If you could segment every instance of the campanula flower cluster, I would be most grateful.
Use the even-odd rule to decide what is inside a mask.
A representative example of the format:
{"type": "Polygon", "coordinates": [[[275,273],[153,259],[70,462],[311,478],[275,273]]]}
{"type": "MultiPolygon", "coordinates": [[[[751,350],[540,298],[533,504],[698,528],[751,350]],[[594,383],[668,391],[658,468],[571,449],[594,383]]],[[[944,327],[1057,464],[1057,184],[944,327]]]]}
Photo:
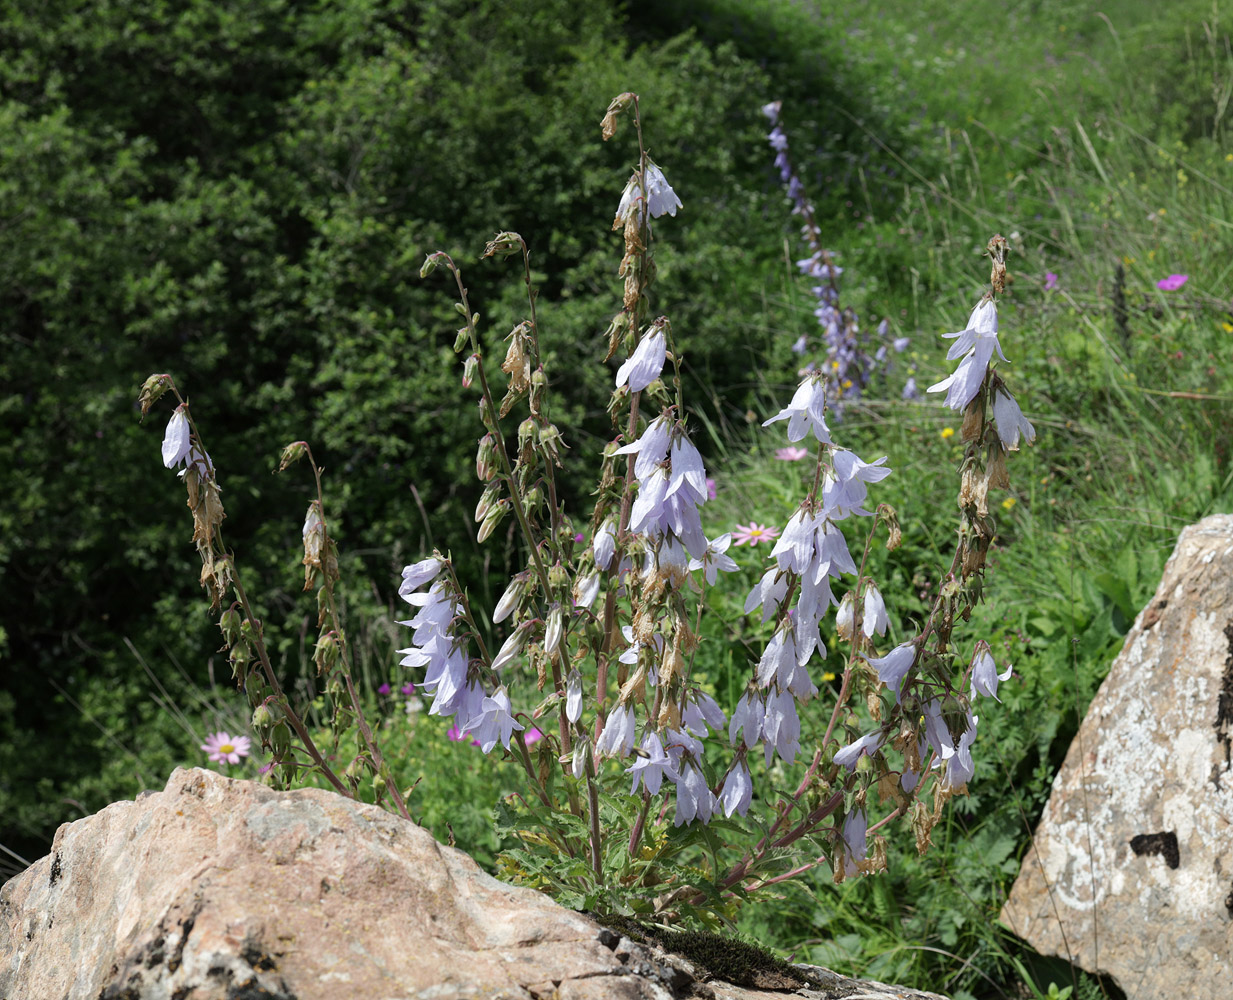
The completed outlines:
{"type": "MultiPolygon", "coordinates": [[[[876,340],[872,343],[861,327],[857,313],[840,303],[840,278],[844,270],[836,264],[834,252],[824,249],[813,205],[807,197],[804,186],[789,157],[789,142],[780,120],[782,102],[776,101],[763,105],[762,112],[773,126],[767,140],[775,153],[774,165],[792,203],[792,214],[802,217],[801,232],[809,251],[808,256],[796,262],[799,272],[811,281],[811,292],[815,300],[814,315],[823,332],[824,360],[821,367],[811,361],[805,371],[820,370],[829,377],[830,402],[837,415],[841,415],[844,401],[861,396],[879,365],[889,372],[887,343],[890,324],[884,318],[876,329],[876,340]]],[[[809,337],[803,334],[793,343],[794,354],[809,354],[809,337]]],[[[890,339],[890,347],[896,353],[902,353],[911,342],[906,336],[890,339]]],[[[910,377],[904,387],[903,398],[916,398],[915,380],[910,377]]]]}
{"type": "MultiPolygon", "coordinates": [[[[446,734],[521,768],[520,787],[500,808],[521,812],[510,828],[523,844],[518,862],[537,885],[568,886],[586,900],[605,892],[643,892],[660,914],[737,898],[826,862],[837,880],[885,867],[885,824],[907,816],[924,844],[947,797],[960,793],[976,772],[977,701],[994,699],[1011,675],[982,640],[962,663],[951,632],[981,597],[986,556],[995,532],[987,493],[1007,487],[1006,455],[1036,435],[1001,375],[996,298],[1005,285],[1005,240],[991,240],[992,284],[948,349],[956,370],[930,388],[961,414],[965,452],[959,491],[960,530],[953,563],[920,629],[909,633],[868,569],[876,532],[885,529],[888,549],[899,544],[898,515],[875,497],[890,469],[884,456],[870,461],[832,439],[838,403],[855,404],[878,357],[866,355],[855,314],[838,303],[839,269],[821,244],[773,104],[766,107],[777,165],[812,248],[801,269],[816,280],[817,315],[827,335],[827,365],[807,369],[787,404],[763,421],[783,431],[790,445],[776,453],[786,462],[815,461],[811,484],[781,529],[754,523],[708,538],[703,510],[716,495],[682,400],[681,360],[668,318],[649,314],[654,224],[686,207],[642,146],[638,97],[628,92],[612,101],[601,127],[608,139],[626,115],[639,126],[639,162],[619,201],[614,226],[623,236],[621,306],[607,330],[611,429],[587,523],[572,521],[555,478],[569,449],[552,421],[551,383],[541,361],[529,249],[520,235],[504,231],[488,243],[484,256],[521,257],[529,312],[504,338],[503,397],[460,270],[444,252],[429,255],[421,274],[445,267],[457,287],[464,388],[479,395],[477,540],[483,544],[503,523],[522,558],[494,602],[461,583],[450,556],[437,552],[404,568],[397,592],[410,607],[409,643],[398,651],[405,687],[432,698],[426,716],[446,734]],[[748,665],[748,677],[725,705],[695,663],[710,591],[741,568],[731,554],[766,543],[764,559],[732,629],[749,630],[731,654],[748,665]],[[681,860],[697,836],[671,837],[671,827],[710,823],[706,863],[681,860]],[[834,701],[829,712],[815,704],[822,683],[834,701]]],[[[340,571],[317,466],[305,441],[284,448],[280,470],[307,456],[318,485],[302,527],[305,590],[316,592],[319,632],[313,652],[336,746],[357,747],[341,774],[335,772],[274,675],[260,627],[217,530],[224,516],[214,470],[182,398],[163,435],[164,466],[183,468],[206,585],[217,608],[234,675],[253,707],[253,729],[273,758],[266,780],[286,783],[311,767],[343,794],[357,794],[361,776],[410,817],[359,700],[333,589],[340,571]]],[[[233,764],[248,750],[247,739],[222,733],[202,748],[233,764]]],[[[156,374],[142,388],[142,413],[174,384],[156,374]]]]}

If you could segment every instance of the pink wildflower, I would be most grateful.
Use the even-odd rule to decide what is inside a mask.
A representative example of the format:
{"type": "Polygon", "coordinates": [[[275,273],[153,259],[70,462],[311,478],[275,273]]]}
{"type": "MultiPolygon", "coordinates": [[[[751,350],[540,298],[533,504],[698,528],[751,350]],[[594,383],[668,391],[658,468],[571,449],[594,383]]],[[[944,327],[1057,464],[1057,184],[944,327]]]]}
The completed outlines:
{"type": "Polygon", "coordinates": [[[221,763],[236,764],[240,763],[241,758],[250,755],[251,741],[248,737],[240,736],[232,737],[224,730],[207,736],[206,742],[201,745],[201,749],[207,752],[209,760],[221,763]]]}
{"type": "Polygon", "coordinates": [[[775,456],[778,460],[785,461],[798,461],[807,457],[808,451],[804,448],[790,446],[776,450],[775,456]]]}
{"type": "Polygon", "coordinates": [[[1044,286],[1045,290],[1052,290],[1058,283],[1059,276],[1053,272],[1046,272],[1045,277],[1045,282],[1044,286]]]}
{"type": "MultiPolygon", "coordinates": [[[[459,742],[467,738],[467,734],[460,730],[456,724],[451,726],[447,732],[447,738],[452,742],[459,742]]],[[[479,740],[471,739],[471,745],[476,746],[480,746],[479,740]]]]}
{"type": "Polygon", "coordinates": [[[714,500],[716,497],[717,491],[715,479],[710,478],[706,478],[705,483],[709,500],[714,500]]]}
{"type": "Polygon", "coordinates": [[[526,734],[524,738],[525,744],[529,747],[533,745],[543,737],[543,733],[536,727],[532,727],[526,734]]]}
{"type": "Polygon", "coordinates": [[[1157,282],[1157,288],[1163,291],[1172,291],[1181,288],[1188,280],[1189,275],[1181,274],[1173,274],[1157,282]]]}
{"type": "Polygon", "coordinates": [[[769,541],[775,539],[781,531],[777,527],[766,525],[761,525],[751,521],[748,525],[737,525],[732,535],[733,544],[738,546],[748,544],[752,546],[762,541],[769,541]]]}

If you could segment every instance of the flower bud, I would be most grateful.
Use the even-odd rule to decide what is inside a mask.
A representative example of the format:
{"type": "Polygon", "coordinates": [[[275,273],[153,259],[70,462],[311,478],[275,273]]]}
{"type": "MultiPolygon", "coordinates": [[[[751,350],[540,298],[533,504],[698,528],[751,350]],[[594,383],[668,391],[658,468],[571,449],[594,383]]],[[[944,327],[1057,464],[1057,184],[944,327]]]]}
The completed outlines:
{"type": "Polygon", "coordinates": [[[274,753],[277,757],[281,757],[290,752],[290,730],[285,721],[279,721],[274,727],[271,733],[270,741],[274,753]]]}
{"type": "Polygon", "coordinates": [[[296,441],[286,446],[281,452],[279,465],[277,471],[281,472],[285,471],[288,467],[298,461],[306,455],[308,450],[307,442],[302,441],[296,441]]]}
{"type": "Polygon", "coordinates": [[[227,647],[234,645],[240,635],[241,617],[234,604],[221,614],[218,625],[223,635],[227,647]]]}
{"type": "Polygon", "coordinates": [[[273,716],[267,704],[263,702],[255,707],[252,716],[252,728],[260,733],[273,724],[273,716]]]}
{"type": "Polygon", "coordinates": [[[517,255],[521,252],[523,245],[522,237],[517,233],[505,231],[499,233],[490,241],[486,245],[484,253],[481,255],[481,259],[493,256],[506,257],[517,255]]]}
{"type": "Polygon", "coordinates": [[[519,425],[518,432],[519,460],[524,463],[528,463],[532,460],[534,446],[538,441],[538,428],[533,418],[527,418],[519,425]]]}
{"type": "Polygon", "coordinates": [[[547,387],[547,379],[541,366],[533,372],[530,379],[530,390],[529,405],[531,413],[539,418],[544,395],[547,387]]]}
{"type": "Polygon", "coordinates": [[[464,389],[470,387],[473,382],[479,363],[479,354],[473,354],[468,357],[464,363],[464,367],[462,383],[464,389]]]}
{"type": "Polygon", "coordinates": [[[537,510],[543,503],[544,497],[542,489],[537,485],[525,493],[523,500],[523,507],[524,511],[528,517],[533,516],[537,510]]]}
{"type": "Polygon", "coordinates": [[[567,588],[570,582],[570,577],[566,568],[559,563],[555,563],[548,569],[548,576],[549,584],[553,591],[557,593],[561,592],[567,588]]]}
{"type": "Polygon", "coordinates": [[[500,623],[507,619],[517,606],[526,590],[528,577],[525,572],[514,577],[499,600],[492,617],[493,623],[500,623]]]}
{"type": "Polygon", "coordinates": [[[546,628],[544,646],[547,653],[552,656],[558,652],[563,634],[563,612],[560,604],[554,603],[550,611],[546,628]]]}
{"type": "Polygon", "coordinates": [[[233,679],[238,680],[251,658],[251,651],[247,642],[240,640],[232,646],[229,655],[229,659],[233,669],[233,679]]]}
{"type": "Polygon", "coordinates": [[[146,379],[141,388],[138,399],[141,409],[142,419],[146,416],[151,406],[174,385],[173,380],[169,374],[153,374],[146,379]]]}
{"type": "Polygon", "coordinates": [[[521,652],[526,642],[528,633],[535,623],[534,621],[528,621],[520,624],[507,638],[493,659],[491,666],[494,671],[499,671],[513,661],[521,652]]]}
{"type": "Polygon", "coordinates": [[[601,122],[601,133],[604,141],[610,139],[616,133],[616,124],[619,117],[634,100],[636,95],[630,92],[626,92],[617,96],[610,104],[604,117],[601,122]]]}
{"type": "Polygon", "coordinates": [[[543,454],[556,465],[561,468],[559,449],[562,445],[562,436],[558,428],[552,424],[548,424],[539,429],[540,444],[543,454]]]}
{"type": "Polygon", "coordinates": [[[501,492],[501,483],[491,483],[484,491],[476,507],[474,518],[475,522],[481,522],[499,500],[501,492]]]}
{"type": "Polygon", "coordinates": [[[330,673],[338,662],[341,651],[337,632],[331,630],[319,637],[314,649],[314,661],[317,666],[319,675],[330,673]]]}
{"type": "Polygon", "coordinates": [[[477,477],[483,482],[487,482],[495,475],[496,469],[495,463],[496,457],[496,449],[493,437],[490,433],[485,435],[479,441],[476,460],[476,469],[477,477]]]}
{"type": "Polygon", "coordinates": [[[497,502],[485,516],[478,533],[477,538],[478,542],[482,543],[488,539],[509,510],[511,505],[509,500],[504,499],[497,502]]]}
{"type": "Polygon", "coordinates": [[[854,615],[854,604],[852,593],[848,592],[841,601],[836,614],[836,628],[839,638],[846,642],[851,640],[853,635],[854,615]]]}
{"type": "Polygon", "coordinates": [[[439,251],[428,255],[421,267],[420,276],[422,278],[426,277],[433,272],[446,255],[439,251]]]}
{"type": "Polygon", "coordinates": [[[467,326],[457,330],[456,337],[453,347],[454,353],[459,353],[466,347],[470,337],[470,330],[467,326]]]}

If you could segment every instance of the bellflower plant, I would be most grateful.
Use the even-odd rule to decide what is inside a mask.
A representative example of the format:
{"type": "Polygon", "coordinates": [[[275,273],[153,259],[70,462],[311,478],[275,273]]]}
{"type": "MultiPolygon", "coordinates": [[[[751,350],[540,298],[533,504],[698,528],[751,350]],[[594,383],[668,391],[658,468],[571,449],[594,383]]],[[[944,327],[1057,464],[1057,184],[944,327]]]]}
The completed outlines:
{"type": "MultiPolygon", "coordinates": [[[[811,361],[806,367],[807,371],[819,370],[828,376],[829,403],[838,418],[846,402],[860,397],[867,388],[877,368],[881,366],[889,373],[887,345],[889,324],[884,318],[876,329],[877,347],[862,329],[856,311],[841,305],[839,280],[844,270],[836,264],[834,252],[824,248],[813,205],[807,197],[804,185],[791,160],[788,139],[781,121],[782,101],[774,101],[763,106],[762,111],[772,128],[766,139],[775,153],[774,166],[792,204],[792,215],[801,217],[801,234],[810,254],[795,263],[800,273],[811,280],[811,292],[815,300],[814,315],[823,332],[822,343],[825,355],[821,365],[811,361]]],[[[793,344],[792,352],[802,356],[810,353],[810,338],[803,333],[793,344]]],[[[895,353],[902,353],[909,345],[909,337],[890,339],[890,345],[895,353]]],[[[909,378],[903,397],[909,399],[916,397],[915,381],[909,378]]]]}
{"type": "MultiPolygon", "coordinates": [[[[708,538],[702,512],[713,491],[683,397],[681,359],[668,318],[651,313],[656,229],[689,207],[647,156],[639,97],[629,92],[614,99],[600,126],[607,140],[627,121],[637,135],[637,162],[618,202],[620,305],[607,326],[607,362],[614,361],[610,438],[600,456],[593,506],[575,523],[556,484],[567,451],[545,370],[528,245],[519,233],[498,232],[482,256],[520,262],[527,312],[502,340],[482,329],[457,262],[441,251],[428,256],[420,273],[447,272],[456,291],[464,389],[478,397],[476,534],[481,544],[505,523],[524,556],[492,607],[479,608],[447,552],[434,551],[403,569],[396,590],[410,609],[398,680],[432,698],[427,717],[499,764],[518,769],[521,791],[498,804],[498,827],[508,841],[502,871],[572,905],[673,919],[687,913],[711,922],[729,919],[744,899],[822,864],[839,881],[885,868],[885,828],[905,818],[923,850],[947,798],[961,793],[979,762],[975,698],[997,698],[998,668],[986,642],[961,663],[951,636],[982,594],[986,553],[994,533],[987,492],[1008,486],[1005,455],[1035,435],[999,372],[995,300],[1005,281],[1005,240],[992,239],[993,283],[949,353],[960,369],[936,388],[962,413],[966,458],[961,472],[958,546],[928,617],[906,634],[892,595],[868,571],[872,545],[883,532],[891,549],[900,541],[897,514],[877,500],[878,484],[893,472],[884,457],[861,456],[836,439],[826,419],[839,398],[855,403],[837,347],[830,370],[806,372],[787,405],[764,420],[813,459],[813,479],[780,528],[754,524],[708,538]],[[766,640],[753,654],[735,704],[721,704],[693,668],[709,595],[736,566],[730,547],[764,542],[762,567],[743,609],[766,640]],[[821,626],[834,614],[839,643],[828,649],[821,626]],[[823,706],[815,678],[839,679],[823,706]]],[[[272,668],[263,635],[222,534],[221,489],[187,405],[167,375],[154,375],[141,388],[142,415],[167,391],[178,399],[161,447],[168,469],[182,464],[205,586],[219,617],[237,683],[252,704],[254,732],[276,761],[267,779],[284,785],[316,770],[343,794],[354,795],[366,777],[376,798],[409,815],[355,691],[348,642],[334,599],[338,563],[318,467],[304,441],[284,448],[279,469],[307,457],[317,488],[301,526],[306,591],[316,592],[319,630],[314,651],[336,743],[358,748],[341,776],[317,746],[272,668]]],[[[818,250],[809,267],[832,291],[839,270],[818,250]]],[[[824,297],[830,319],[852,328],[834,293],[824,297]]],[[[771,134],[786,164],[787,139],[771,134]]]]}

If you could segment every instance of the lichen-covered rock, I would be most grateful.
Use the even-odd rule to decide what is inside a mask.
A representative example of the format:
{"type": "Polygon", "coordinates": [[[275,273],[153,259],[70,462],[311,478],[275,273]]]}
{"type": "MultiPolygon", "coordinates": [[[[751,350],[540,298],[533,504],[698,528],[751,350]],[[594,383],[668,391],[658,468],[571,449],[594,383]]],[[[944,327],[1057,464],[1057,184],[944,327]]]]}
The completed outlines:
{"type": "MultiPolygon", "coordinates": [[[[13,1000],[389,1000],[470,998],[666,1000],[704,993],[719,1000],[771,995],[715,981],[689,961],[628,939],[527,889],[504,885],[482,872],[466,854],[438,844],[427,832],[383,811],[318,789],[282,792],[197,769],[174,771],[165,790],[114,805],[58,830],[51,854],[0,888],[0,996],[13,1000]]],[[[839,977],[825,970],[799,966],[808,985],[798,995],[828,1000],[852,996],[943,1000],[929,994],[839,977]]]]}
{"type": "Polygon", "coordinates": [[[1130,997],[1146,999],[1224,1000],[1233,988],[1233,772],[1230,766],[1230,740],[1233,736],[1233,516],[1216,515],[1183,530],[1154,598],[1138,617],[1069,750],[1020,873],[1002,913],[1002,922],[1044,954],[1068,957],[1084,969],[1111,974],[1130,997]]]}

